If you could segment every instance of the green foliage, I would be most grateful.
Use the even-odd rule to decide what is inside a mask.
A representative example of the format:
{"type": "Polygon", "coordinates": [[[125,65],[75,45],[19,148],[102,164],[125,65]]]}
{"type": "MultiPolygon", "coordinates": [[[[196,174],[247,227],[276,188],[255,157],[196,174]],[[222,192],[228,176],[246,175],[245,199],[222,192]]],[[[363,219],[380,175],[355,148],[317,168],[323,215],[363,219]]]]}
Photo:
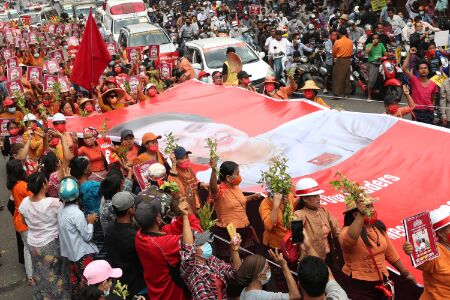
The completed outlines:
{"type": "Polygon", "coordinates": [[[117,279],[113,292],[112,290],[112,294],[114,294],[118,296],[122,299],[126,299],[129,295],[128,289],[128,285],[127,284],[123,284],[118,280],[117,279]]]}
{"type": "MultiPolygon", "coordinates": [[[[208,138],[207,140],[207,144],[206,148],[210,149],[209,150],[209,154],[210,160],[211,161],[217,162],[220,159],[218,154],[217,151],[217,140],[215,139],[208,138]]],[[[215,169],[216,173],[218,173],[217,166],[215,169]]]]}
{"type": "Polygon", "coordinates": [[[24,115],[28,114],[29,112],[29,111],[26,106],[26,101],[24,96],[23,93],[19,92],[20,91],[15,91],[14,93],[13,91],[13,96],[16,100],[17,105],[24,115]]]}
{"type": "Polygon", "coordinates": [[[131,94],[131,88],[130,84],[128,80],[125,80],[123,84],[125,86],[123,87],[127,94],[131,94]]]}
{"type": "Polygon", "coordinates": [[[59,82],[55,82],[52,87],[53,91],[53,101],[57,103],[59,103],[61,100],[61,84],[59,82]]]}
{"type": "Polygon", "coordinates": [[[165,153],[168,154],[173,153],[174,151],[178,146],[176,142],[177,140],[173,134],[172,132],[169,133],[164,135],[164,136],[166,140],[166,146],[164,150],[165,153]]]}
{"type": "Polygon", "coordinates": [[[176,182],[167,181],[162,185],[160,187],[161,190],[166,190],[166,189],[172,192],[176,193],[180,191],[179,187],[176,182]]]}
{"type": "Polygon", "coordinates": [[[214,211],[212,207],[209,203],[207,203],[201,207],[198,211],[198,215],[200,219],[201,226],[205,232],[206,231],[209,230],[216,224],[217,220],[212,220],[212,216],[214,211]]]}

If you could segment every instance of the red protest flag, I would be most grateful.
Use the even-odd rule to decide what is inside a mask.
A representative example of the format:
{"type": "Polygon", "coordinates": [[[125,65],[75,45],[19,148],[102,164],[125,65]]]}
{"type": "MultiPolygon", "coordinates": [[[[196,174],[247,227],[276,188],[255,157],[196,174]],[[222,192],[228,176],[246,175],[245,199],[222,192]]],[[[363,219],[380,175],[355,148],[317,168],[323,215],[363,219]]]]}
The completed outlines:
{"type": "Polygon", "coordinates": [[[92,84],[97,85],[99,84],[99,78],[112,59],[106,45],[92,16],[92,10],[91,8],[83,35],[75,60],[74,65],[70,79],[70,81],[90,91],[92,90],[92,84]]]}

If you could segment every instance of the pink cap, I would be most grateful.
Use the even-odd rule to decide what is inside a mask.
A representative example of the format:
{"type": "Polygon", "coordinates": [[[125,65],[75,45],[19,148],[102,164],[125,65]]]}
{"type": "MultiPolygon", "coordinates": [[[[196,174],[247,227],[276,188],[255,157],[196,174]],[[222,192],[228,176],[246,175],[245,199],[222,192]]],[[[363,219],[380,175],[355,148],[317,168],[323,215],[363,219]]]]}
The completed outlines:
{"type": "Polygon", "coordinates": [[[120,278],[122,275],[122,269],[118,268],[112,268],[108,262],[104,260],[95,260],[88,264],[84,270],[83,274],[87,281],[88,285],[91,285],[103,282],[109,278],[120,278]]]}

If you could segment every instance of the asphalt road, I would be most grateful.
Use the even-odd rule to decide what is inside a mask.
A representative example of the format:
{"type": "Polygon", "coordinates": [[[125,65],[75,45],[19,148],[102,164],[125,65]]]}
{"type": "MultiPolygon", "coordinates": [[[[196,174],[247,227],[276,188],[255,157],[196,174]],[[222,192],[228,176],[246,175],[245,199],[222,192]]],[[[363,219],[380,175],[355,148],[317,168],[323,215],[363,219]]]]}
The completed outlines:
{"type": "MultiPolygon", "coordinates": [[[[0,158],[0,182],[0,194],[5,207],[0,213],[0,249],[1,253],[0,262],[0,299],[5,300],[13,299],[16,300],[26,300],[31,299],[31,288],[27,284],[24,266],[19,264],[18,260],[15,236],[12,222],[12,218],[6,206],[10,193],[6,188],[5,169],[6,159],[0,158]]],[[[384,107],[382,103],[377,101],[369,103],[362,99],[343,99],[333,100],[327,97],[322,97],[332,108],[350,111],[377,113],[384,112],[384,107]]],[[[360,95],[355,97],[361,97],[360,95]]]]}

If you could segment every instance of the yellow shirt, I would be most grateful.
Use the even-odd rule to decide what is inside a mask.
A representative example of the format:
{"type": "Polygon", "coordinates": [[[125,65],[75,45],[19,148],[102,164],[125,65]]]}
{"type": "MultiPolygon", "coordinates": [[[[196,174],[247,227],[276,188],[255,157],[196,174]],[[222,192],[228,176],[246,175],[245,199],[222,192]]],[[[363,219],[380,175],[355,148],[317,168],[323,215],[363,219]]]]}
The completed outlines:
{"type": "Polygon", "coordinates": [[[438,243],[437,247],[441,256],[416,267],[422,271],[424,282],[424,291],[419,300],[441,300],[450,299],[450,250],[440,243],[438,243]]]}

